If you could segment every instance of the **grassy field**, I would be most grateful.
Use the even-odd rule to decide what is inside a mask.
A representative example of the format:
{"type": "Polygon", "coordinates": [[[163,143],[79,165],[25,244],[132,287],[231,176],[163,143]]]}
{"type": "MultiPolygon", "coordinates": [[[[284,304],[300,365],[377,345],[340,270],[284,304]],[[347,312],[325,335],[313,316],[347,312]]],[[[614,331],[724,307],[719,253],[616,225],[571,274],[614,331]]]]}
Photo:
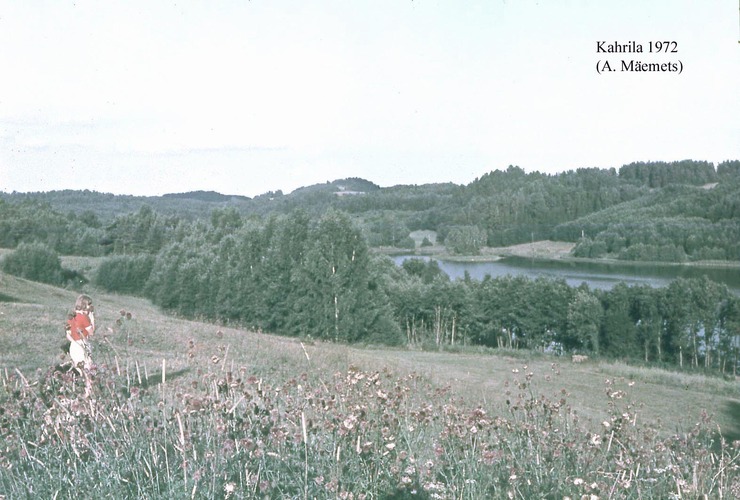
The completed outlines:
{"type": "Polygon", "coordinates": [[[63,322],[78,293],[26,281],[0,273],[0,370],[4,390],[0,399],[0,498],[136,497],[141,498],[540,498],[694,498],[704,493],[715,499],[740,494],[739,449],[730,442],[740,438],[740,387],[736,381],[600,362],[571,363],[569,359],[513,352],[461,350],[453,353],[347,346],[287,338],[168,316],[143,299],[95,293],[97,332],[93,341],[94,391],[87,396],[79,379],[53,369],[62,362],[63,322]]]}

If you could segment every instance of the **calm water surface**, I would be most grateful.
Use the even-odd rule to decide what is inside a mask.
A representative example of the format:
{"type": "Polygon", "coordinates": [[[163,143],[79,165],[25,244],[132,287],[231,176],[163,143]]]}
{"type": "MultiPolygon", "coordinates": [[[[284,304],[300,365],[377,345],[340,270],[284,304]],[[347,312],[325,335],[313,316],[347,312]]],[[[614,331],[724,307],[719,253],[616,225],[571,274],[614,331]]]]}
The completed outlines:
{"type": "MultiPolygon", "coordinates": [[[[571,286],[577,286],[584,282],[592,289],[610,289],[619,282],[624,282],[628,285],[646,284],[655,287],[665,286],[677,278],[699,278],[705,275],[714,281],[726,284],[734,294],[740,295],[740,269],[714,268],[703,268],[691,266],[656,266],[648,265],[578,262],[540,261],[519,257],[506,257],[494,262],[462,262],[438,260],[439,267],[452,279],[463,278],[467,270],[472,279],[481,280],[487,275],[495,278],[507,275],[522,275],[534,279],[540,276],[563,279],[571,286]]],[[[410,258],[429,260],[429,257],[412,256],[407,255],[392,257],[397,265],[410,258]]]]}

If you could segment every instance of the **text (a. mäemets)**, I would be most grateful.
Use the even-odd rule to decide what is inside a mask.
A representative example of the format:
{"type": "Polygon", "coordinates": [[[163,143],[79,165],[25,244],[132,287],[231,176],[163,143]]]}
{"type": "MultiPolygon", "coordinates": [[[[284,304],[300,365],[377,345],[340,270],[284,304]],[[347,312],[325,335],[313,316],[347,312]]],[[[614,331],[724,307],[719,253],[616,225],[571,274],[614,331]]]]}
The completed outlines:
{"type": "Polygon", "coordinates": [[[600,74],[616,72],[645,73],[675,73],[679,74],[683,73],[684,65],[680,59],[668,60],[661,56],[678,54],[678,42],[670,40],[656,41],[650,41],[646,43],[642,43],[632,40],[624,42],[617,41],[611,42],[603,40],[596,42],[596,54],[643,54],[640,59],[625,58],[617,60],[607,59],[599,59],[596,63],[596,71],[600,74]],[[647,58],[658,58],[661,60],[644,60],[647,58]]]}

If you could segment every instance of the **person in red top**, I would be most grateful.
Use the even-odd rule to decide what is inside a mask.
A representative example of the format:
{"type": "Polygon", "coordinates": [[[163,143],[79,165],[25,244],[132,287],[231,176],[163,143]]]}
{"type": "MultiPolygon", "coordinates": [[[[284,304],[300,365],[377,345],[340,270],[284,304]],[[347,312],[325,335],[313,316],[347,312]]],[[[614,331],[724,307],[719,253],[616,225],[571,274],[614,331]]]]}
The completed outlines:
{"type": "Polygon", "coordinates": [[[95,324],[92,300],[89,296],[83,294],[79,296],[75,304],[75,311],[68,316],[66,331],[67,338],[70,342],[69,353],[75,368],[79,369],[89,370],[92,364],[88,339],[94,332],[95,328],[95,324]]]}

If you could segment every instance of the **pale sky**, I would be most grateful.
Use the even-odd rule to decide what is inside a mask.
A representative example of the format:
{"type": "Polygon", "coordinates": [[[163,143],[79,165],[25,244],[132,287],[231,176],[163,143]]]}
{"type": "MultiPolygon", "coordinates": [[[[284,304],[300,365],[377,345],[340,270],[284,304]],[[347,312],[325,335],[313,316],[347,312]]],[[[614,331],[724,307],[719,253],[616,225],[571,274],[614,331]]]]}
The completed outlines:
{"type": "Polygon", "coordinates": [[[383,186],[445,182],[466,184],[490,171],[516,164],[525,170],[552,173],[583,167],[614,168],[635,161],[696,159],[717,162],[740,158],[740,21],[737,0],[438,0],[221,0],[126,0],[122,1],[0,0],[0,192],[85,189],[118,194],[150,195],[199,190],[251,196],[349,177],[361,177],[383,186]],[[621,72],[621,60],[682,65],[682,72],[621,72]],[[597,41],[640,44],[643,53],[597,53],[597,41]],[[677,53],[649,53],[650,41],[675,41],[677,53]],[[597,62],[607,60],[616,71],[597,73],[597,62]]]}

